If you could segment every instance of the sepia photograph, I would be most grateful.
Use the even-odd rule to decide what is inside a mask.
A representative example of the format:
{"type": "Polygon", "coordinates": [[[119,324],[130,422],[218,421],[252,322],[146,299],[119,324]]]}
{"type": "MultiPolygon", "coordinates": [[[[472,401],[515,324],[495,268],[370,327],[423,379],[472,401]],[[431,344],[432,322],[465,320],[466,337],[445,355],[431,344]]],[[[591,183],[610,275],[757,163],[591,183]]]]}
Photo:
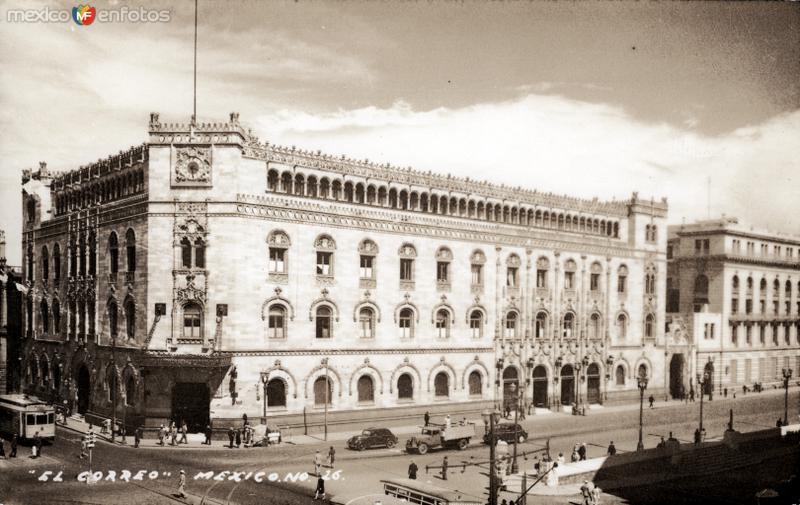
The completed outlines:
{"type": "Polygon", "coordinates": [[[0,505],[800,505],[800,1],[707,2],[566,0],[80,0],[0,0],[0,505]]]}

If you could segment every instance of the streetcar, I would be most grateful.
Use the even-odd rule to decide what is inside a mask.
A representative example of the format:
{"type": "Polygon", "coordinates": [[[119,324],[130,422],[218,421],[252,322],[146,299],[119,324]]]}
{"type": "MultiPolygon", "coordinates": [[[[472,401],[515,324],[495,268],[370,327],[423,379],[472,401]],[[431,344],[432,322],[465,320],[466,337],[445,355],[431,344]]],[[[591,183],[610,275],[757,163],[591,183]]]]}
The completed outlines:
{"type": "Polygon", "coordinates": [[[419,481],[405,478],[381,479],[384,489],[384,494],[412,504],[421,505],[483,505],[483,500],[458,491],[455,491],[419,481]]]}
{"type": "Polygon", "coordinates": [[[42,439],[53,441],[55,437],[55,408],[46,402],[23,394],[12,394],[8,395],[0,395],[0,432],[10,437],[17,433],[19,440],[32,439],[37,432],[42,439]]]}

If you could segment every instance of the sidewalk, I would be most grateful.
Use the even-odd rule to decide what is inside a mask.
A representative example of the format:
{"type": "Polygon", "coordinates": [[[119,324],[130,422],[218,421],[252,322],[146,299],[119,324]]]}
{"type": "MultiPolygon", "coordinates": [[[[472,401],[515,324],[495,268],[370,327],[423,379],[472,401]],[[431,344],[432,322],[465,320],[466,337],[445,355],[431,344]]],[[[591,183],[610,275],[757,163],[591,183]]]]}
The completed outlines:
{"type": "MultiPolygon", "coordinates": [[[[595,415],[638,411],[640,403],[636,403],[607,406],[601,405],[593,405],[588,408],[585,416],[576,416],[566,413],[537,409],[535,414],[526,415],[526,419],[518,419],[518,423],[532,435],[546,431],[548,436],[555,437],[582,433],[592,427],[579,421],[582,417],[591,417],[595,415]]],[[[360,434],[362,430],[349,430],[345,431],[329,431],[326,443],[322,434],[285,434],[282,438],[282,444],[309,445],[336,442],[342,442],[353,436],[360,434]]],[[[187,435],[188,444],[171,446],[167,440],[162,447],[156,438],[145,438],[140,441],[140,447],[157,448],[210,449],[228,447],[228,440],[213,440],[211,445],[201,444],[205,439],[203,434],[191,433],[187,435]]],[[[759,393],[751,393],[745,396],[739,394],[735,400],[730,396],[726,398],[715,396],[714,402],[738,402],[765,396],[783,395],[783,389],[769,389],[759,393]]],[[[392,427],[391,431],[401,439],[400,447],[404,437],[418,433],[423,422],[421,418],[417,424],[392,427]]],[[[654,402],[655,411],[666,407],[675,408],[696,408],[699,401],[687,403],[676,400],[662,400],[654,402]]],[[[67,426],[58,425],[76,432],[86,434],[89,430],[89,424],[70,416],[67,426]]],[[[471,445],[478,445],[482,443],[484,423],[482,418],[467,418],[476,425],[476,435],[471,445]]],[[[128,434],[123,444],[121,436],[117,435],[115,444],[133,446],[134,440],[132,434],[128,434]]],[[[111,442],[111,434],[100,434],[100,426],[93,426],[93,430],[99,439],[111,442]]],[[[431,423],[443,423],[439,415],[431,418],[431,423]]],[[[513,412],[510,419],[502,419],[501,422],[514,422],[513,412]]],[[[650,410],[646,400],[643,408],[650,410]]],[[[364,429],[372,427],[365,424],[364,429]]]]}

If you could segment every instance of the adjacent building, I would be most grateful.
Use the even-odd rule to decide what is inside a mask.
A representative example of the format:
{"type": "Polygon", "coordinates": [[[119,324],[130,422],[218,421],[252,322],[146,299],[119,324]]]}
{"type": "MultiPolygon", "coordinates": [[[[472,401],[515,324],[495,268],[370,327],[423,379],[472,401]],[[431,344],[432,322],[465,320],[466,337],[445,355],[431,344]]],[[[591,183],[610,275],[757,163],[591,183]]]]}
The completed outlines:
{"type": "Polygon", "coordinates": [[[20,350],[21,338],[21,307],[22,293],[25,289],[20,283],[20,269],[8,265],[6,258],[6,245],[5,232],[0,229],[0,394],[19,391],[21,356],[20,350]]]}
{"type": "Polygon", "coordinates": [[[28,392],[70,403],[81,414],[155,426],[170,419],[185,419],[196,429],[211,419],[217,429],[266,411],[271,423],[287,426],[420,416],[422,412],[473,413],[502,402],[521,405],[533,412],[581,403],[596,404],[637,396],[636,375],[647,373],[653,392],[668,386],[665,367],[666,201],[643,200],[635,194],[628,201],[585,200],[279,146],[260,141],[240,124],[236,113],[223,123],[163,123],[155,112],[150,118],[148,142],[75,170],[52,175],[44,164],[23,176],[25,310],[25,385],[28,392]]]}
{"type": "Polygon", "coordinates": [[[759,230],[740,224],[736,218],[723,218],[670,227],[668,245],[667,318],[671,326],[668,341],[670,377],[670,391],[673,397],[696,387],[697,374],[709,374],[705,391],[720,394],[732,389],[752,388],[755,383],[766,385],[782,381],[784,369],[792,369],[796,378],[800,364],[800,237],[759,230]]]}

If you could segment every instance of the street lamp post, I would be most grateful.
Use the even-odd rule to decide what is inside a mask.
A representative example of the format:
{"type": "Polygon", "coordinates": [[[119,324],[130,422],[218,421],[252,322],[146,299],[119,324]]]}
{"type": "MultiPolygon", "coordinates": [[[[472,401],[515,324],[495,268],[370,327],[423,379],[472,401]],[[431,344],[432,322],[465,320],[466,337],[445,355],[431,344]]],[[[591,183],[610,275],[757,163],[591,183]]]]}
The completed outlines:
{"type": "MultiPolygon", "coordinates": [[[[499,391],[501,383],[502,372],[504,365],[504,358],[500,357],[496,363],[496,378],[495,382],[496,386],[495,401],[495,409],[499,408],[499,391]]],[[[505,411],[504,407],[502,410],[505,411]]],[[[505,407],[505,404],[502,405],[505,407]]],[[[503,401],[505,402],[505,398],[503,401]]]]}
{"type": "Polygon", "coordinates": [[[574,381],[575,385],[575,408],[573,414],[578,415],[580,412],[580,373],[582,366],[582,362],[578,362],[574,365],[575,373],[574,381]]]}
{"type": "Polygon", "coordinates": [[[643,440],[643,403],[644,393],[647,387],[648,383],[648,379],[647,375],[644,370],[639,376],[637,380],[637,385],[640,391],[640,405],[639,428],[637,448],[637,451],[640,451],[644,449],[643,440]]]}
{"type": "Polygon", "coordinates": [[[785,390],[785,396],[784,417],[783,422],[784,426],[788,425],[788,394],[789,380],[791,379],[793,371],[792,369],[786,369],[782,369],[783,382],[783,386],[785,390]]]}
{"type": "Polygon", "coordinates": [[[323,363],[325,371],[325,393],[324,416],[324,440],[327,441],[328,437],[328,405],[330,392],[330,388],[328,372],[328,358],[324,358],[322,363],[323,363]]]}
{"type": "Polygon", "coordinates": [[[489,505],[497,505],[497,494],[498,488],[496,480],[496,460],[495,425],[499,415],[498,411],[491,412],[487,409],[481,413],[485,423],[488,423],[489,427],[490,466],[489,475],[489,505]]]}
{"type": "Polygon", "coordinates": [[[116,335],[112,334],[111,341],[111,355],[112,353],[111,361],[112,365],[111,369],[112,373],[112,412],[111,435],[111,440],[113,444],[115,441],[116,414],[117,404],[117,382],[115,358],[116,335]]]}
{"type": "Polygon", "coordinates": [[[261,424],[267,426],[267,417],[268,395],[268,390],[269,372],[261,372],[260,376],[263,389],[263,411],[262,415],[261,424]]]}
{"type": "Polygon", "coordinates": [[[702,441],[703,431],[703,398],[706,386],[709,379],[709,375],[707,371],[702,374],[697,373],[697,383],[700,389],[699,393],[700,395],[700,408],[699,429],[700,441],[702,441]]]}
{"type": "Polygon", "coordinates": [[[512,475],[518,472],[517,452],[517,445],[519,436],[518,433],[518,412],[520,404],[519,397],[520,399],[519,393],[523,392],[513,382],[509,388],[513,396],[515,404],[514,429],[513,454],[511,471],[512,475]]]}

